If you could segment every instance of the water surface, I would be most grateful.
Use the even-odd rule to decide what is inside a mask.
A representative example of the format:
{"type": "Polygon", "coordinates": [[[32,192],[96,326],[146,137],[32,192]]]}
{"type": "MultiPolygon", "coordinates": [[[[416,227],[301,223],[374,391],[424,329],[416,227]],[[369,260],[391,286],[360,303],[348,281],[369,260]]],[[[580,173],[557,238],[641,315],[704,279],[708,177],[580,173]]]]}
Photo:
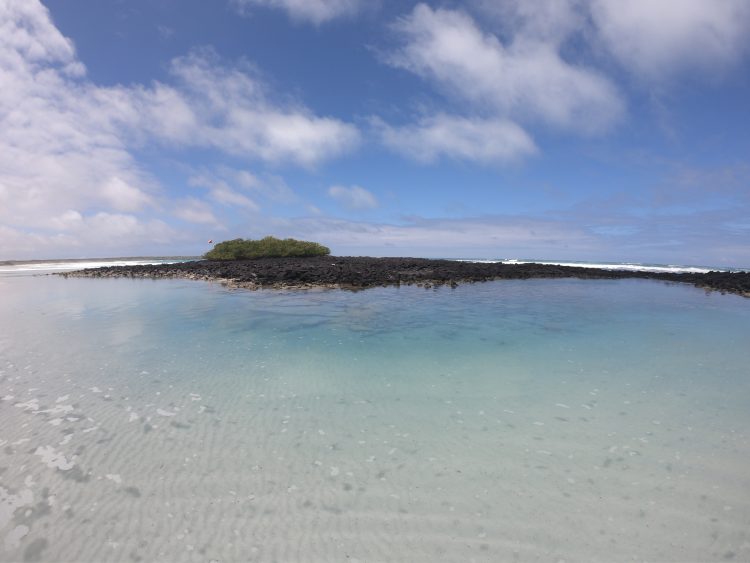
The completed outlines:
{"type": "Polygon", "coordinates": [[[0,278],[0,560],[85,561],[361,560],[366,561],[748,560],[750,556],[750,336],[750,299],[707,293],[693,287],[640,280],[601,281],[567,280],[503,281],[432,290],[410,287],[348,291],[252,292],[181,280],[104,280],[20,276],[0,278]]]}

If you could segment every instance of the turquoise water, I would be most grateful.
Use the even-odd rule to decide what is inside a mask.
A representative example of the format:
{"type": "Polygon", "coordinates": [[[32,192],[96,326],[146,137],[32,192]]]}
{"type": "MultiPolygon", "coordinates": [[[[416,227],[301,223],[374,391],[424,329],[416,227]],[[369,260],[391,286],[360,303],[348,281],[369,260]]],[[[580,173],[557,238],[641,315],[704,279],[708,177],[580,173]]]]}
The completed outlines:
{"type": "Polygon", "coordinates": [[[0,560],[85,561],[308,561],[353,560],[367,561],[750,560],[750,300],[651,281],[536,280],[495,282],[429,290],[409,286],[361,291],[248,292],[188,281],[63,279],[47,276],[0,278],[0,560]]]}

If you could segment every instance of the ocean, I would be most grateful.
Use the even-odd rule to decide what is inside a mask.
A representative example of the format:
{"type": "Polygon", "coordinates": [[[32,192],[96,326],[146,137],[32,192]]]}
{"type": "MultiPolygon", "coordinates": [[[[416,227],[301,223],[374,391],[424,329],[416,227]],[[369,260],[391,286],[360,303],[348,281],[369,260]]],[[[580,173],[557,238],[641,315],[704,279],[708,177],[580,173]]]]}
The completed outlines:
{"type": "Polygon", "coordinates": [[[188,280],[88,279],[33,275],[43,270],[14,264],[0,272],[0,561],[703,561],[750,561],[750,299],[650,280],[511,280],[428,289],[404,286],[364,290],[248,291],[188,280]]]}

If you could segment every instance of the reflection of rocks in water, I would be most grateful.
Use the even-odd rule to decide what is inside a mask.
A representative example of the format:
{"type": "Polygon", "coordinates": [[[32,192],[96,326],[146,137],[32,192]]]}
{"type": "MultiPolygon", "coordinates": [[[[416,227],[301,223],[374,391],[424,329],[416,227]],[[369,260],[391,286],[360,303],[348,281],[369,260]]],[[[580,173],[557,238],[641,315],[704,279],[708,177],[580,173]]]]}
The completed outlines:
{"type": "Polygon", "coordinates": [[[189,429],[192,427],[188,424],[181,423],[179,422],[173,421],[169,424],[173,427],[180,429],[189,429]]]}

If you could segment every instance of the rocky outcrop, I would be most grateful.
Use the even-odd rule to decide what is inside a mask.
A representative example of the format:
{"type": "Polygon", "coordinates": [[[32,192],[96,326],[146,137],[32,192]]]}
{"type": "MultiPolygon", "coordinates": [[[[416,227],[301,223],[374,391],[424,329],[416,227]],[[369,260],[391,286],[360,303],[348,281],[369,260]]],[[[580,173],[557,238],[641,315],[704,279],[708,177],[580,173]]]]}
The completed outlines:
{"type": "Polygon", "coordinates": [[[173,264],[117,266],[83,270],[59,274],[68,277],[87,277],[180,278],[217,281],[233,286],[252,289],[271,288],[303,288],[322,287],[356,289],[390,285],[415,284],[427,287],[505,279],[569,278],[592,279],[622,279],[631,278],[652,279],[690,284],[707,289],[750,296],[750,272],[671,273],[638,272],[537,264],[476,263],[416,258],[324,257],[268,258],[239,261],[213,261],[203,260],[173,264]]]}

